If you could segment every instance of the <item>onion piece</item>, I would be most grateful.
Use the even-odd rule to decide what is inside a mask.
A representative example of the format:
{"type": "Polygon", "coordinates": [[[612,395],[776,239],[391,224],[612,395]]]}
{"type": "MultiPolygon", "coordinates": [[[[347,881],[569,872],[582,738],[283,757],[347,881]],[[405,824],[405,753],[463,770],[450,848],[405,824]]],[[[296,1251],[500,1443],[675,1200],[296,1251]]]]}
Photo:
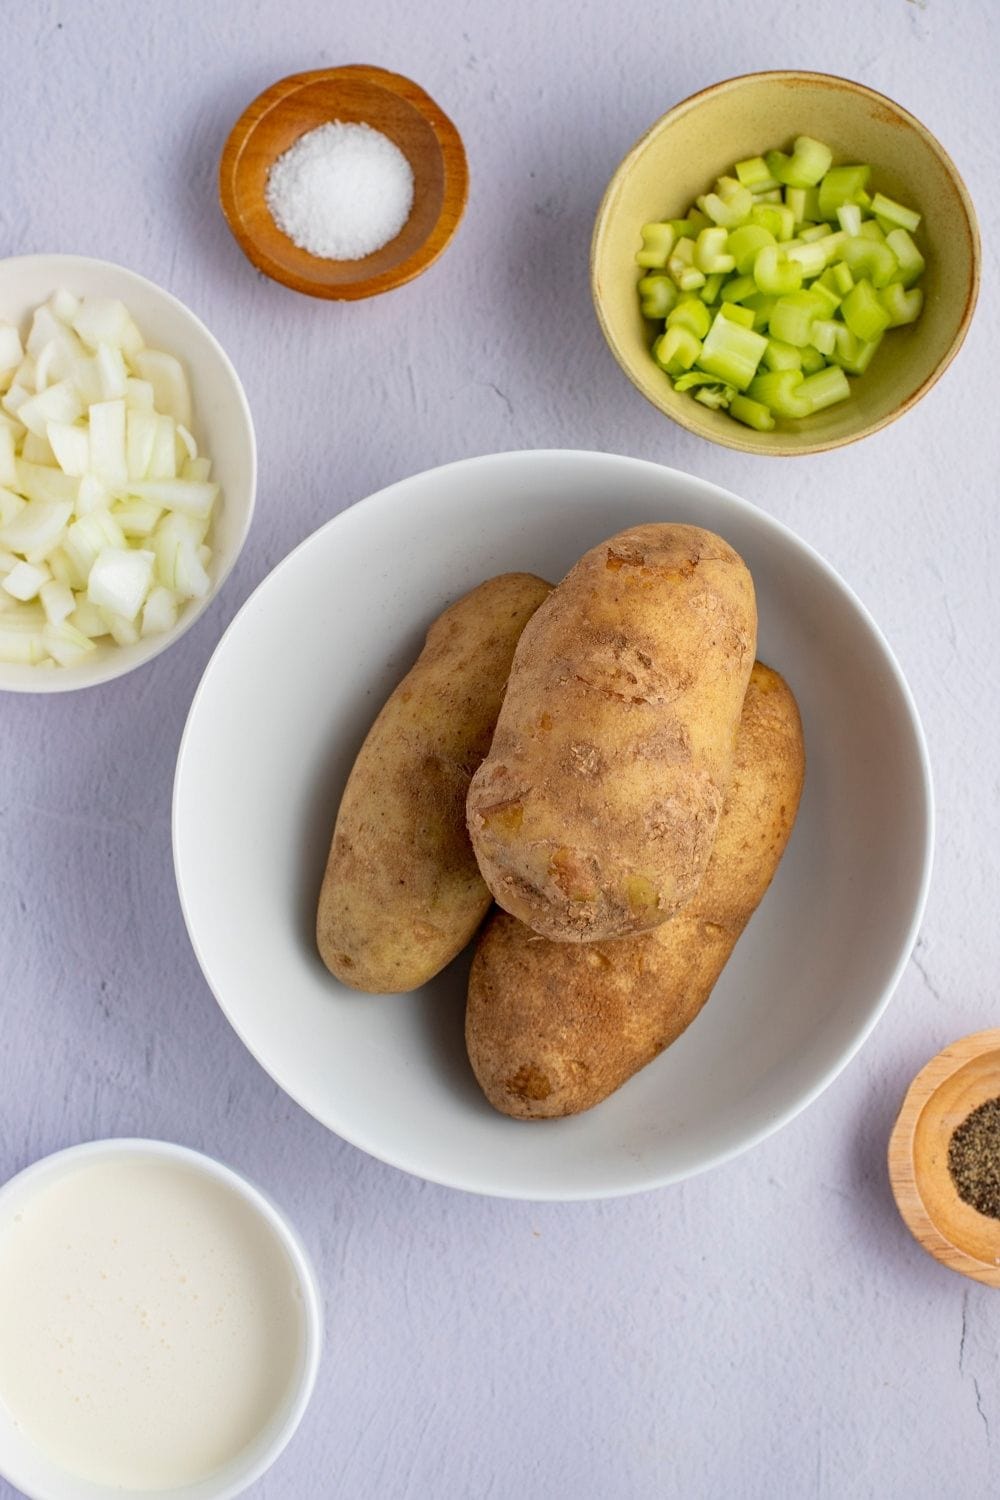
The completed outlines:
{"type": "Polygon", "coordinates": [[[218,484],[214,482],[174,479],[138,481],[130,485],[130,493],[142,498],[151,500],[168,510],[175,511],[200,519],[208,519],[219,490],[218,484]]]}
{"type": "Polygon", "coordinates": [[[132,361],[137,374],[153,385],[156,410],[169,415],[178,423],[190,429],[192,424],[190,391],[183,367],[175,357],[159,350],[144,349],[135,355],[132,361]]]}
{"type": "Polygon", "coordinates": [[[89,407],[90,443],[90,470],[112,487],[124,487],[128,480],[128,473],[126,461],[126,411],[124,399],[94,403],[89,407]]]}
{"type": "Polygon", "coordinates": [[[47,569],[41,568],[24,561],[18,561],[5,577],[0,585],[10,596],[19,601],[26,602],[36,598],[42,585],[48,581],[50,575],[47,569]]]}
{"type": "Polygon", "coordinates": [[[50,421],[46,429],[47,439],[55,459],[63,473],[79,477],[86,475],[90,465],[90,444],[87,430],[69,423],[50,421]]]}
{"type": "Polygon", "coordinates": [[[54,578],[50,578],[40,587],[39,594],[49,624],[59,624],[71,614],[76,606],[75,597],[70,587],[54,578]]]}
{"type": "Polygon", "coordinates": [[[59,623],[49,623],[44,626],[42,632],[42,644],[56,663],[62,666],[71,666],[95,648],[93,641],[70,624],[66,619],[59,623]]]}
{"type": "Polygon", "coordinates": [[[36,554],[48,547],[55,547],[59,541],[72,513],[72,503],[50,498],[36,498],[29,501],[20,512],[0,528],[0,545],[25,555],[29,553],[36,554]]]}
{"type": "Polygon", "coordinates": [[[155,554],[147,551],[107,546],[97,556],[89,574],[87,594],[88,601],[113,614],[132,622],[138,613],[151,587],[155,554]]]}

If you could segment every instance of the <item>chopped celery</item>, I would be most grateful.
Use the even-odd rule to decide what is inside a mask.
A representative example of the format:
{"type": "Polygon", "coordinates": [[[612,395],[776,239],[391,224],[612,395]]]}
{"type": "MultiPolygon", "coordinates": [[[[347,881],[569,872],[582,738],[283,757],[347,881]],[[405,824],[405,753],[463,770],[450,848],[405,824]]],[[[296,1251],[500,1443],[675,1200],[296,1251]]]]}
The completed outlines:
{"type": "MultiPolygon", "coordinates": [[[[783,419],[800,420],[850,396],[848,376],[863,374],[887,330],[915,322],[924,301],[917,284],[926,263],[911,234],[921,222],[917,211],[868,186],[872,169],[866,164],[833,165],[829,148],[809,136],[798,136],[789,152],[777,150],[740,160],[690,207],[685,217],[646,223],[637,260],[644,270],[638,286],[642,314],[662,325],[652,353],[681,393],[687,393],[710,409],[726,411],[752,429],[765,433],[783,419]]],[[[3,401],[13,415],[64,374],[51,361],[35,374],[31,348],[16,372],[25,395],[13,389],[3,401]]],[[[68,445],[73,417],[46,412],[46,424],[30,442],[40,447],[48,433],[68,445]]],[[[116,365],[114,389],[100,384],[86,399],[89,406],[121,400],[121,372],[116,365]]],[[[192,452],[191,443],[168,420],[171,464],[179,437],[192,452]]],[[[35,451],[15,452],[15,479],[35,451]]],[[[81,490],[76,505],[80,518],[94,509],[81,490]]],[[[89,473],[71,482],[83,486],[95,483],[89,473]]],[[[147,478],[158,479],[160,470],[151,459],[147,478]]],[[[53,564],[53,591],[63,583],[53,564]]]]}
{"type": "Polygon", "coordinates": [[[686,328],[698,339],[702,339],[708,331],[712,321],[712,316],[705,304],[695,297],[687,296],[681,298],[666,317],[666,325],[668,329],[676,327],[686,328]]]}
{"type": "Polygon", "coordinates": [[[925,267],[924,259],[909,233],[905,228],[896,228],[887,235],[886,244],[896,258],[900,278],[904,286],[910,286],[920,277],[925,267]]]}
{"type": "Polygon", "coordinates": [[[675,326],[666,330],[653,346],[654,358],[670,373],[679,373],[690,368],[695,362],[701,350],[701,345],[697,337],[688,329],[675,326]]]}
{"type": "Polygon", "coordinates": [[[728,408],[730,415],[755,430],[764,432],[773,430],[775,423],[774,417],[767,406],[742,394],[735,394],[731,400],[728,408]]]}
{"type": "Polygon", "coordinates": [[[802,361],[801,351],[795,347],[772,338],[768,338],[766,348],[762,357],[762,362],[769,370],[800,369],[802,361]]]}
{"type": "Polygon", "coordinates": [[[900,283],[891,283],[876,294],[889,316],[889,327],[899,327],[916,321],[920,314],[923,302],[923,294],[919,286],[907,291],[900,283]]]}
{"type": "Polygon", "coordinates": [[[810,412],[815,412],[848,398],[850,394],[850,387],[843,370],[836,366],[830,366],[810,375],[796,388],[795,394],[796,400],[806,400],[809,404],[810,412]]]}
{"type": "Polygon", "coordinates": [[[753,264],[753,278],[759,290],[765,293],[779,296],[796,291],[800,288],[803,278],[802,267],[787,258],[786,253],[776,245],[766,245],[758,251],[753,264]]]}
{"type": "Polygon", "coordinates": [[[719,309],[719,315],[744,327],[753,328],[754,314],[752,309],[743,307],[734,303],[723,303],[719,309]]]}
{"type": "Polygon", "coordinates": [[[763,157],[759,156],[736,162],[734,170],[740,184],[755,193],[776,188],[780,185],[771,175],[763,157]]]}
{"type": "Polygon", "coordinates": [[[810,342],[812,346],[823,356],[828,356],[832,354],[836,346],[836,336],[838,325],[833,319],[815,319],[812,324],[810,342]]]}
{"type": "Polygon", "coordinates": [[[752,383],[747,394],[753,400],[771,409],[776,415],[793,419],[808,416],[810,409],[809,403],[797,397],[797,388],[803,383],[804,377],[799,370],[781,370],[758,375],[752,383]]]}
{"type": "Polygon", "coordinates": [[[750,222],[768,230],[777,241],[786,241],[792,238],[794,233],[794,214],[785,204],[758,203],[754,204],[750,212],[750,222]]]}
{"type": "Polygon", "coordinates": [[[697,364],[740,390],[745,389],[753,378],[767,342],[765,338],[751,329],[737,325],[721,314],[716,317],[696,359],[697,364]]]}
{"type": "Polygon", "coordinates": [[[724,283],[721,293],[721,303],[741,303],[746,299],[758,292],[757,284],[752,275],[740,275],[724,283]]]}
{"type": "Polygon", "coordinates": [[[673,249],[676,238],[675,232],[668,223],[658,222],[650,222],[641,227],[642,248],[636,254],[636,262],[640,267],[660,269],[665,266],[673,249]]]}
{"type": "Polygon", "coordinates": [[[785,343],[801,348],[810,343],[812,321],[823,311],[813,292],[803,291],[780,297],[772,310],[769,322],[770,335],[785,343]]]}
{"type": "Polygon", "coordinates": [[[874,215],[889,221],[891,225],[900,227],[911,232],[917,229],[921,221],[921,215],[877,191],[873,196],[871,207],[874,215]]]}
{"type": "Polygon", "coordinates": [[[847,166],[832,167],[828,170],[819,186],[819,206],[821,217],[831,221],[835,218],[837,208],[845,203],[858,202],[857,195],[863,191],[870,177],[871,169],[869,165],[851,165],[847,166]]]}
{"type": "Polygon", "coordinates": [[[737,185],[737,191],[733,193],[725,201],[718,193],[708,193],[696,200],[698,207],[712,223],[729,229],[734,228],[746,222],[753,206],[753,197],[749,190],[737,185]]]}
{"type": "Polygon", "coordinates": [[[736,270],[742,278],[752,272],[757,252],[765,246],[776,244],[775,235],[760,224],[751,223],[729,231],[726,248],[734,260],[736,270]]]}
{"type": "Polygon", "coordinates": [[[706,274],[721,272],[727,273],[735,269],[736,263],[732,255],[726,253],[727,230],[719,225],[701,231],[697,238],[695,252],[695,265],[706,274]]]}
{"type": "Polygon", "coordinates": [[[710,409],[723,409],[728,408],[733,397],[736,393],[732,387],[727,384],[715,384],[701,387],[694,392],[695,399],[710,409]]]}
{"type": "Polygon", "coordinates": [[[677,300],[678,293],[676,285],[668,275],[648,275],[640,279],[638,286],[641,300],[641,310],[644,316],[653,319],[665,318],[677,300]]]}
{"type": "Polygon", "coordinates": [[[840,310],[845,324],[852,334],[865,343],[878,337],[889,326],[890,316],[871,283],[866,279],[861,279],[843,301],[840,310]]]}
{"type": "Polygon", "coordinates": [[[877,288],[888,284],[898,269],[898,264],[892,250],[887,244],[860,237],[850,237],[842,247],[842,258],[856,280],[866,278],[877,288]]]}

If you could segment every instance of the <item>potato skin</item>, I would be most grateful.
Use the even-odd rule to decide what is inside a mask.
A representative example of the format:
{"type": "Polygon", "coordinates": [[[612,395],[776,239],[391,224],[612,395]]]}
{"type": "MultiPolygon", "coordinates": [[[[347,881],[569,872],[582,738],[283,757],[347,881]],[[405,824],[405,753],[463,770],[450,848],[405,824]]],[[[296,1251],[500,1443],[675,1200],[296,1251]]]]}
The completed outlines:
{"type": "Polygon", "coordinates": [[[374,994],[418,989],[470,942],[491,901],[466,833],[465,802],[470,777],[489,748],[515,648],[523,628],[552,587],[533,575],[513,572],[490,579],[450,606],[431,625],[420,657],[380,711],[358,755],[342,797],[318,903],[317,944],[326,967],[347,986],[374,994]]]}
{"type": "Polygon", "coordinates": [[[481,935],[470,974],[465,1038],[473,1070],[490,1103],[503,1113],[524,1120],[576,1114],[599,1103],[676,1039],[701,1010],[739,937],[770,884],[793,828],[804,776],[805,754],[799,713],[791,690],[779,675],[759,663],[753,669],[737,737],[735,763],[711,860],[699,890],[680,914],[651,932],[625,941],[579,946],[548,942],[505,913],[497,913],[481,935]]]}
{"type": "Polygon", "coordinates": [[[468,801],[469,830],[480,867],[497,903],[543,936],[556,941],[585,942],[623,937],[653,928],[676,912],[694,892],[709,859],[732,763],[733,744],[756,646],[756,611],[752,579],[743,561],[725,541],[706,530],[688,525],[648,524],[620,533],[587,553],[551,594],[522,634],[490,752],[472,780],[468,801]]]}

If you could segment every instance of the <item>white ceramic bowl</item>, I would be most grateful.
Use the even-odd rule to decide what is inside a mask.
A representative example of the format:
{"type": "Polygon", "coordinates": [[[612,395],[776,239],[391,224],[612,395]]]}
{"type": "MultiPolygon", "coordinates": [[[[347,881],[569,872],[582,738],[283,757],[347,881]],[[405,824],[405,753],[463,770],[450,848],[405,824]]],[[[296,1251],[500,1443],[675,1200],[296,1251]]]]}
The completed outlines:
{"type": "MultiPolygon", "coordinates": [[[[96,1141],[75,1146],[40,1159],[0,1187],[0,1225],[14,1215],[41,1189],[79,1167],[109,1160],[153,1156],[182,1163],[221,1183],[239,1195],[263,1221],[286,1254],[301,1296],[303,1312],[303,1339],[296,1378],[284,1402],[254,1443],[227,1466],[203,1481],[180,1488],[142,1491],[142,1500],[234,1500],[271,1467],[297,1429],[314,1389],[322,1345],[322,1305],[309,1258],[295,1230],[268,1197],[236,1172],[204,1154],[170,1142],[126,1138],[96,1141]]],[[[121,1500],[132,1492],[79,1479],[54,1464],[27,1440],[0,1402],[0,1473],[32,1500],[121,1500]]]]}
{"type": "Polygon", "coordinates": [[[754,1144],[795,1115],[827,1086],[865,1040],[892,993],[915,939],[931,867],[933,800],[925,745],[912,699],[889,648],[859,601],[825,562],[773,518],[706,482],[639,460],[582,452],[528,452],[471,459],[403,481],[343,513],[305,542],[264,581],[223,637],[197,692],[180,750],[174,796],[174,864],[188,928],[205,976],[236,1031],[279,1084],[322,1122],[371,1154],[427,1179],[483,1193],[541,1199],[581,1199],[634,1192],[694,1174],[754,1144]],[[656,519],[695,522],[720,532],[747,560],[758,587],[760,657],[787,676],[801,705],[808,752],[806,789],[797,826],[773,887],[742,938],[707,1007],[677,1043],[606,1102],[585,1115],[553,1122],[515,1122],[494,1112],[480,1094],[464,1055],[463,1014],[467,956],[415,995],[369,997],[342,989],[323,968],[314,944],[315,905],[339,795],[354,756],[379,706],[417,654],[426,627],[444,605],[495,572],[523,568],[557,580],[585,549],[630,524],[656,519]]]}
{"type": "Polygon", "coordinates": [[[252,519],[256,488],[256,446],[251,414],[241,382],[224,350],[200,320],[174,296],[140,275],[111,263],[79,256],[39,254],[0,260],[0,320],[23,326],[31,311],[62,285],[76,294],[118,298],[127,305],[150,347],[160,347],[179,358],[187,369],[192,389],[195,435],[200,447],[213,461],[213,475],[222,489],[209,538],[213,549],[208,596],[185,605],[173,630],[122,648],[105,639],[77,666],[40,671],[29,666],[0,663],[0,690],[51,693],[87,687],[114,679],[157,656],[188,630],[217,595],[239,556],[252,519]]]}

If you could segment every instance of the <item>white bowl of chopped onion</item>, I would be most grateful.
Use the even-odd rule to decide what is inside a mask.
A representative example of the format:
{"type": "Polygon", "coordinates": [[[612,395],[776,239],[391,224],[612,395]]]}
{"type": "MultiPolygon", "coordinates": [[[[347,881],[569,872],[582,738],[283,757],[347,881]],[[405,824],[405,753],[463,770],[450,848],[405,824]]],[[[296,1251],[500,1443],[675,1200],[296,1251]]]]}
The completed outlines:
{"type": "Polygon", "coordinates": [[[223,349],[195,315],[169,293],[132,271],[107,262],[69,255],[34,255],[0,261],[0,691],[53,692],[87,687],[116,678],[158,655],[196,621],[223,584],[241,551],[252,517],[256,485],[256,449],[252,420],[242,384],[223,349]]]}

